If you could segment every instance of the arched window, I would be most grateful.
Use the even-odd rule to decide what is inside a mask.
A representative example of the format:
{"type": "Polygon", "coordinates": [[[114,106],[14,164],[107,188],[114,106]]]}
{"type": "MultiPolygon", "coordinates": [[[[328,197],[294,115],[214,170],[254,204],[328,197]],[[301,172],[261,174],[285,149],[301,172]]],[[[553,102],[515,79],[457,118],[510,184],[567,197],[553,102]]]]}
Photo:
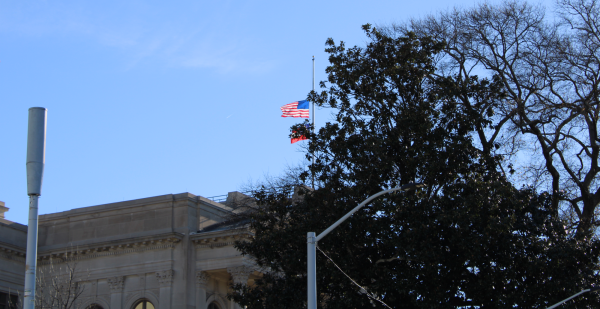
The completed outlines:
{"type": "Polygon", "coordinates": [[[220,306],[215,302],[211,302],[213,303],[210,303],[207,309],[220,309],[220,306]]]}
{"type": "Polygon", "coordinates": [[[154,305],[150,302],[149,301],[144,299],[137,302],[133,309],[155,309],[154,305]]]}
{"type": "Polygon", "coordinates": [[[86,309],[104,309],[103,307],[97,304],[92,304],[88,306],[87,305],[86,309]]]}

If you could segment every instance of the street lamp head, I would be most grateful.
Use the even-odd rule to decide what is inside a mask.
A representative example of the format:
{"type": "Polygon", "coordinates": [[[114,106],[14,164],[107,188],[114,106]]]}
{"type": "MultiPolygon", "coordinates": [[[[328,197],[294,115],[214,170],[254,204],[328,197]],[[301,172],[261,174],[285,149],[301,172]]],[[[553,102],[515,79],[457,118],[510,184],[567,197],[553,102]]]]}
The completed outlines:
{"type": "Polygon", "coordinates": [[[410,183],[405,185],[404,185],[399,188],[398,190],[405,191],[409,191],[414,190],[420,188],[426,187],[427,185],[423,183],[410,183]]]}

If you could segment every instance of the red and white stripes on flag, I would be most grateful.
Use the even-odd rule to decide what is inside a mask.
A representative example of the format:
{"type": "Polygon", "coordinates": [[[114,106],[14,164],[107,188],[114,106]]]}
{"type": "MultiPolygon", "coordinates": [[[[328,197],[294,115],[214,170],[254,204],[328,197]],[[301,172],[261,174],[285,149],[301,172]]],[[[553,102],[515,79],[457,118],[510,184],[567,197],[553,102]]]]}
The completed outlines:
{"type": "Polygon", "coordinates": [[[308,118],[309,118],[309,103],[307,100],[303,100],[287,104],[281,107],[282,113],[283,111],[282,117],[308,118]]]}

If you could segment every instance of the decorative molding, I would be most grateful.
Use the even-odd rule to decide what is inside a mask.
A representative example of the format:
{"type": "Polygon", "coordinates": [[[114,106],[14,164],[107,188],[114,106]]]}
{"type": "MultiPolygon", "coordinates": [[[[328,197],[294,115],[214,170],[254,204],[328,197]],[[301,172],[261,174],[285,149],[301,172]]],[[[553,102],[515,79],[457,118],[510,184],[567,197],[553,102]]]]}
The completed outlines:
{"type": "Polygon", "coordinates": [[[162,271],[156,272],[156,277],[157,277],[161,287],[166,287],[171,285],[173,281],[174,270],[164,270],[166,271],[162,271]]]}
{"type": "Polygon", "coordinates": [[[207,244],[199,245],[195,246],[198,248],[212,248],[210,249],[216,248],[235,245],[233,244],[236,242],[233,241],[229,242],[222,242],[207,244]]]}
{"type": "Polygon", "coordinates": [[[108,278],[107,281],[109,285],[112,294],[113,293],[122,293],[124,284],[124,277],[122,276],[118,276],[120,277],[116,277],[108,278]]]}
{"type": "Polygon", "coordinates": [[[25,257],[19,254],[9,253],[1,253],[0,251],[0,258],[4,258],[3,259],[15,261],[25,263],[26,261],[25,257]]]}
{"type": "Polygon", "coordinates": [[[234,284],[247,284],[248,279],[250,274],[254,273],[254,269],[250,267],[246,266],[239,266],[237,267],[229,267],[228,266],[227,271],[231,276],[234,284]]]}
{"type": "Polygon", "coordinates": [[[12,260],[20,262],[25,262],[25,260],[26,252],[24,248],[17,247],[6,243],[0,242],[0,257],[8,260],[12,260]]]}
{"type": "Polygon", "coordinates": [[[227,246],[232,246],[236,241],[248,239],[252,236],[248,233],[240,234],[241,233],[232,234],[234,233],[229,233],[225,235],[212,235],[208,233],[200,233],[198,234],[193,234],[190,239],[196,246],[196,248],[215,248],[227,246]],[[205,236],[204,234],[209,234],[205,236]]]}
{"type": "Polygon", "coordinates": [[[210,279],[210,275],[207,272],[203,271],[197,271],[196,274],[196,282],[198,286],[203,287],[207,287],[208,284],[210,279]]]}
{"type": "Polygon", "coordinates": [[[71,261],[117,255],[161,249],[173,249],[183,238],[183,234],[177,233],[168,233],[170,234],[157,235],[150,238],[127,239],[118,244],[112,243],[86,245],[84,248],[73,247],[71,248],[64,248],[38,254],[38,264],[45,265],[52,259],[54,263],[61,263],[67,261],[71,261]]]}

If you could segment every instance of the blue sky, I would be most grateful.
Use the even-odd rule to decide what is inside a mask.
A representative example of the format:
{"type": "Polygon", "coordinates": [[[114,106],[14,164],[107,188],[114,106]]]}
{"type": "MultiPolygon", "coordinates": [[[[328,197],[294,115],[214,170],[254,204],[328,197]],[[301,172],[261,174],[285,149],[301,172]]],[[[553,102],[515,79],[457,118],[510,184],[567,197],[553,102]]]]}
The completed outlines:
{"type": "MultiPolygon", "coordinates": [[[[208,197],[238,190],[251,181],[261,180],[265,175],[277,175],[288,166],[302,163],[304,157],[300,143],[290,145],[288,128],[299,119],[281,118],[280,106],[306,97],[312,86],[312,55],[316,58],[316,81],[324,80],[327,63],[324,43],[328,37],[354,45],[363,45],[367,41],[360,27],[366,23],[385,25],[455,7],[471,7],[476,0],[364,1],[239,1],[63,1],[1,1],[0,9],[0,198],[11,210],[5,214],[7,219],[26,224],[28,213],[25,162],[28,108],[38,106],[48,108],[46,163],[39,213],[43,214],[83,207],[165,194],[187,192],[208,197]]],[[[331,110],[317,110],[317,127],[330,119],[331,110]]]]}

